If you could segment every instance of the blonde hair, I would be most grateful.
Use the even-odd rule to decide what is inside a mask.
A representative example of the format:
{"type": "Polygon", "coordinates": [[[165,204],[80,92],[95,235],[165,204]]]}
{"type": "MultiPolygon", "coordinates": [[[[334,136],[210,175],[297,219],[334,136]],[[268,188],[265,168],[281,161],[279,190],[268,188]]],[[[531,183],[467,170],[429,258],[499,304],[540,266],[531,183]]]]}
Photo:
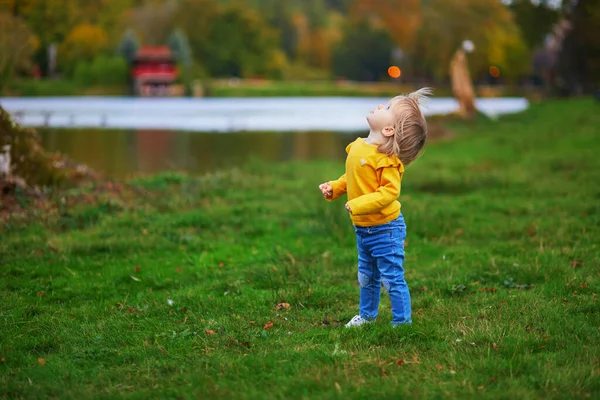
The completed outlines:
{"type": "Polygon", "coordinates": [[[413,162],[419,156],[423,149],[426,141],[428,129],[426,120],[419,106],[420,102],[432,94],[432,89],[428,88],[422,88],[407,95],[396,96],[390,100],[389,104],[395,116],[394,131],[386,143],[379,146],[378,150],[389,155],[396,155],[402,162],[406,166],[413,162]]]}

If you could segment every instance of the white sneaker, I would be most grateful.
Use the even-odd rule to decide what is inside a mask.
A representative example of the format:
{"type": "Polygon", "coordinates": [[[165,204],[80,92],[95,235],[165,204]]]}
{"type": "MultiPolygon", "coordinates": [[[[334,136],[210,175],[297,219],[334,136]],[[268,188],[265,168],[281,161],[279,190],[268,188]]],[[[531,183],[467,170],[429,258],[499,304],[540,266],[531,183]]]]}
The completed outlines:
{"type": "Polygon", "coordinates": [[[367,320],[363,318],[359,315],[355,315],[345,326],[347,328],[353,327],[357,327],[362,325],[371,323],[374,321],[367,320]]]}

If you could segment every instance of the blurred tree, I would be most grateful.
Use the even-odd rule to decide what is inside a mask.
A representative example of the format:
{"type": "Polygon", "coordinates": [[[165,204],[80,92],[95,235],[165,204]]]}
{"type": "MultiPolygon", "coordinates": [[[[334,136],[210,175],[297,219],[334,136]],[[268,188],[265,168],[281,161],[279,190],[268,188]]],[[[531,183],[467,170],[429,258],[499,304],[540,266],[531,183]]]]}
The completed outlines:
{"type": "Polygon", "coordinates": [[[401,48],[405,48],[412,44],[413,38],[421,24],[421,0],[380,0],[376,1],[368,0],[354,0],[350,7],[350,16],[353,20],[367,18],[373,23],[379,24],[388,31],[393,41],[401,48]]]}
{"type": "Polygon", "coordinates": [[[387,31],[381,28],[374,28],[368,21],[362,20],[351,23],[347,27],[343,40],[336,48],[334,55],[333,69],[336,76],[341,76],[355,80],[375,80],[383,76],[387,73],[394,44],[387,31]]]}
{"type": "Polygon", "coordinates": [[[2,12],[0,15],[0,94],[4,86],[14,75],[17,70],[31,67],[31,62],[33,54],[39,43],[37,39],[22,19],[7,13],[2,12]]]}
{"type": "Polygon", "coordinates": [[[600,25],[600,0],[579,0],[570,2],[566,7],[565,11],[570,24],[570,28],[560,48],[556,73],[555,84],[562,94],[577,95],[600,89],[600,37],[598,29],[600,25]]]}
{"type": "Polygon", "coordinates": [[[422,9],[422,19],[427,22],[422,25],[410,50],[413,61],[411,69],[424,71],[441,80],[447,76],[447,68],[454,53],[467,38],[475,43],[475,52],[468,56],[470,68],[475,77],[487,75],[491,63],[501,63],[504,74],[509,78],[518,76],[526,72],[530,64],[526,49],[522,44],[522,36],[510,10],[498,0],[429,0],[422,9]]]}
{"type": "MultiPolygon", "coordinates": [[[[27,24],[40,41],[40,45],[34,56],[34,61],[41,66],[43,72],[47,72],[48,61],[49,61],[48,51],[50,44],[59,44],[63,42],[68,34],[78,22],[78,0],[10,0],[9,8],[13,10],[15,15],[21,17],[27,24]]],[[[59,60],[62,55],[58,54],[59,60]]]]}
{"type": "Polygon", "coordinates": [[[535,4],[530,0],[514,0],[509,6],[515,16],[515,20],[522,32],[524,41],[529,49],[533,49],[543,44],[546,35],[551,31],[552,27],[558,20],[560,13],[558,9],[550,7],[546,2],[542,1],[535,4]]]}
{"type": "Polygon", "coordinates": [[[117,55],[120,55],[125,61],[127,69],[127,77],[126,79],[129,92],[130,95],[134,95],[135,91],[133,78],[130,72],[132,66],[139,48],[139,41],[136,34],[132,29],[128,29],[122,37],[117,49],[117,55]]]}
{"type": "Polygon", "coordinates": [[[136,34],[134,30],[128,29],[123,36],[118,46],[117,50],[117,54],[124,58],[127,63],[131,65],[136,55],[139,48],[139,41],[136,34]]]}
{"type": "Polygon", "coordinates": [[[184,87],[187,95],[191,94],[191,76],[190,76],[193,59],[193,54],[186,35],[179,28],[171,33],[168,42],[168,44],[182,71],[184,87]]]}
{"type": "Polygon", "coordinates": [[[167,42],[169,33],[173,30],[173,19],[178,9],[185,9],[186,6],[175,0],[168,1],[145,1],[139,6],[132,10],[128,18],[129,25],[134,28],[136,32],[140,34],[142,42],[146,45],[160,45],[167,42]]]}
{"type": "Polygon", "coordinates": [[[285,63],[285,56],[278,46],[276,31],[267,25],[261,15],[241,2],[237,1],[225,4],[220,4],[213,0],[182,0],[173,22],[188,35],[190,45],[198,62],[202,64],[212,76],[227,76],[250,77],[256,75],[275,77],[279,75],[285,63]]]}
{"type": "Polygon", "coordinates": [[[107,36],[102,28],[89,24],[85,23],[75,27],[69,34],[64,42],[60,45],[59,50],[60,55],[59,64],[67,74],[72,74],[76,65],[77,61],[84,62],[90,62],[106,48],[107,42],[107,36]]]}

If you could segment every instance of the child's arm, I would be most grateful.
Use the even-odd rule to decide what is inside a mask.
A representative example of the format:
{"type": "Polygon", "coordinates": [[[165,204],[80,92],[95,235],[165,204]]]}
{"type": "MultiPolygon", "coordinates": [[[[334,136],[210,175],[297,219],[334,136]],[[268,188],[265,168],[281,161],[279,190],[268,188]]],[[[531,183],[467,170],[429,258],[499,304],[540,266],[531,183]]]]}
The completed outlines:
{"type": "Polygon", "coordinates": [[[329,201],[333,201],[345,193],[346,193],[346,177],[344,173],[338,180],[334,181],[330,181],[319,185],[319,189],[321,190],[324,197],[326,199],[329,201]]]}
{"type": "Polygon", "coordinates": [[[344,194],[346,193],[347,189],[346,182],[347,184],[346,178],[346,174],[343,174],[338,180],[327,182],[330,186],[332,189],[332,193],[331,197],[327,198],[327,200],[332,201],[338,198],[344,194]]]}
{"type": "Polygon", "coordinates": [[[397,166],[390,166],[382,169],[381,180],[380,185],[376,191],[359,197],[349,201],[347,205],[353,215],[362,215],[371,214],[379,211],[387,206],[397,199],[400,193],[401,181],[402,174],[397,166]]]}

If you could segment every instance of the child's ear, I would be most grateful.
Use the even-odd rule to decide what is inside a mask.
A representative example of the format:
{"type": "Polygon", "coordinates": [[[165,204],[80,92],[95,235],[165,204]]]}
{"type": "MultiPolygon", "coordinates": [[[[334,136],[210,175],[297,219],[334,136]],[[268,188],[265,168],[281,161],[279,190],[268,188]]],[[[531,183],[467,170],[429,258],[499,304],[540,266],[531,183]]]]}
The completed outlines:
{"type": "Polygon", "coordinates": [[[386,137],[391,137],[394,133],[394,128],[390,126],[389,126],[382,129],[382,134],[386,137]]]}

